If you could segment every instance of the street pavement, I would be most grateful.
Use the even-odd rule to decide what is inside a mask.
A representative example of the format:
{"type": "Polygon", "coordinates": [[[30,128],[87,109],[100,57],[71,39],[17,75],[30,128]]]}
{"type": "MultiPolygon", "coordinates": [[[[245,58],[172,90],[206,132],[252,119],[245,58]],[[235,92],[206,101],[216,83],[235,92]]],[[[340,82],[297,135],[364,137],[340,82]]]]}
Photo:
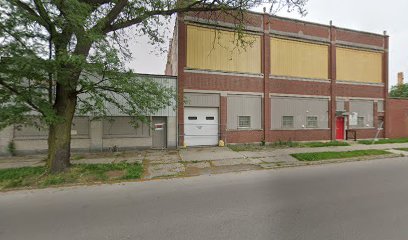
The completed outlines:
{"type": "Polygon", "coordinates": [[[0,239],[8,240],[21,239],[40,240],[56,239],[61,240],[146,239],[158,240],[211,239],[326,240],[342,239],[363,240],[399,240],[408,239],[408,157],[325,165],[232,173],[194,177],[108,185],[48,189],[0,193],[0,239]]]}

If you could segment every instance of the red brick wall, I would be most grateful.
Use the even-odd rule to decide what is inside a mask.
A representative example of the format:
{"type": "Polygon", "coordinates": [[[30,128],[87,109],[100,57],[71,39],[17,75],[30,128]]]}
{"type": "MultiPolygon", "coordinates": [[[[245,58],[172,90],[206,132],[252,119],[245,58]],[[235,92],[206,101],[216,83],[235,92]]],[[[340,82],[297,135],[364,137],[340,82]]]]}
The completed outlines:
{"type": "Polygon", "coordinates": [[[326,130],[270,130],[269,139],[267,139],[268,142],[283,141],[303,141],[324,140],[330,140],[330,130],[328,129],[326,130]]]}
{"type": "Polygon", "coordinates": [[[299,34],[300,32],[306,35],[329,39],[329,27],[317,24],[310,23],[299,21],[273,17],[271,15],[270,20],[271,24],[270,25],[272,30],[299,34]]]}
{"type": "Polygon", "coordinates": [[[254,143],[261,142],[263,139],[263,134],[264,136],[263,130],[252,130],[254,131],[249,130],[245,130],[239,131],[241,130],[234,131],[229,129],[226,133],[226,143],[254,143]]]}
{"type": "Polygon", "coordinates": [[[185,89],[210,90],[227,91],[232,91],[255,92],[263,92],[263,77],[251,77],[241,76],[223,75],[211,74],[199,73],[185,72],[184,86],[185,89]]]}
{"type": "MultiPolygon", "coordinates": [[[[230,15],[226,15],[221,12],[192,12],[185,14],[192,17],[197,18],[208,20],[217,21],[232,24],[238,24],[237,19],[230,15]]],[[[255,27],[262,28],[262,15],[259,14],[249,13],[244,16],[244,22],[246,26],[250,26],[255,27]]]]}
{"type": "Polygon", "coordinates": [[[389,118],[385,119],[389,121],[388,125],[387,123],[388,128],[387,130],[388,138],[393,138],[408,137],[408,99],[388,99],[387,108],[387,114],[389,114],[389,118]]]}
{"type": "MultiPolygon", "coordinates": [[[[356,129],[357,137],[359,139],[371,139],[375,138],[377,131],[377,129],[356,129]]],[[[378,136],[378,138],[383,138],[384,136],[384,132],[385,131],[381,130],[378,136]]],[[[352,138],[351,135],[348,137],[352,138]]]]}
{"type": "Polygon", "coordinates": [[[346,30],[342,29],[337,29],[337,40],[351,42],[361,44],[374,45],[372,46],[383,47],[384,45],[384,37],[380,35],[377,35],[364,33],[353,31],[346,30]]]}
{"type": "Polygon", "coordinates": [[[356,97],[377,98],[384,98],[384,87],[382,86],[372,86],[364,85],[346,84],[342,84],[337,82],[336,86],[336,96],[347,97],[356,97]]]}
{"type": "Polygon", "coordinates": [[[270,79],[269,84],[270,92],[273,93],[290,94],[313,95],[317,95],[330,96],[330,81],[324,82],[312,82],[302,81],[290,80],[274,79],[270,79]]]}

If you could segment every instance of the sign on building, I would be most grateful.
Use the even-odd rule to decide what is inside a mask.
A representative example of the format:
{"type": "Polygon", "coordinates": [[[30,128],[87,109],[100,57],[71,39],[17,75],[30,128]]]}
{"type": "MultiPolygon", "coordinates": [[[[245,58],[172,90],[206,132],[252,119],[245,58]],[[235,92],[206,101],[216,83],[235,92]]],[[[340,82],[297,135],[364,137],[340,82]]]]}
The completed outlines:
{"type": "Polygon", "coordinates": [[[349,125],[358,125],[358,113],[356,112],[351,112],[349,116],[349,125]]]}

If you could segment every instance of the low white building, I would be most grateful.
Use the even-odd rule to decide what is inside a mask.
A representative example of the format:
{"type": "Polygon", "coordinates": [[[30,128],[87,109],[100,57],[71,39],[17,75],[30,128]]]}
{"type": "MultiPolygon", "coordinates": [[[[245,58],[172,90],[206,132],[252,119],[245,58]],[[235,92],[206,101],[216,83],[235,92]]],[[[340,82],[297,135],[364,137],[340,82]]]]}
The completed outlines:
{"type": "MultiPolygon", "coordinates": [[[[154,148],[158,149],[167,148],[173,148],[177,147],[177,127],[176,102],[174,99],[171,106],[162,109],[150,117],[150,124],[140,123],[136,128],[130,123],[131,117],[124,115],[113,108],[111,110],[111,116],[107,119],[94,119],[89,116],[75,116],[73,121],[71,146],[73,151],[110,151],[154,148]]],[[[0,131],[0,155],[8,154],[8,147],[9,143],[14,141],[17,153],[35,153],[47,151],[47,129],[40,129],[30,126],[23,126],[10,126],[5,128],[0,131]]],[[[170,87],[177,91],[177,78],[172,76],[152,75],[142,75],[150,78],[166,87],[170,87]]]]}

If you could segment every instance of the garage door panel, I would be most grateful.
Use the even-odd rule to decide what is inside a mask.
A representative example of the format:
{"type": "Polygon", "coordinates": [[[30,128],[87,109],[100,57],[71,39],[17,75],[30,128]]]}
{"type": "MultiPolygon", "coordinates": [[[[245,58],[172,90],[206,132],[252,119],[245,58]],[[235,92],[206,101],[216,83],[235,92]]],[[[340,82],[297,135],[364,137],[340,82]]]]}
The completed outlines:
{"type": "Polygon", "coordinates": [[[192,108],[189,107],[184,109],[184,129],[185,135],[184,140],[187,146],[212,145],[217,145],[219,137],[219,128],[218,124],[219,120],[218,115],[218,108],[192,108]]]}

